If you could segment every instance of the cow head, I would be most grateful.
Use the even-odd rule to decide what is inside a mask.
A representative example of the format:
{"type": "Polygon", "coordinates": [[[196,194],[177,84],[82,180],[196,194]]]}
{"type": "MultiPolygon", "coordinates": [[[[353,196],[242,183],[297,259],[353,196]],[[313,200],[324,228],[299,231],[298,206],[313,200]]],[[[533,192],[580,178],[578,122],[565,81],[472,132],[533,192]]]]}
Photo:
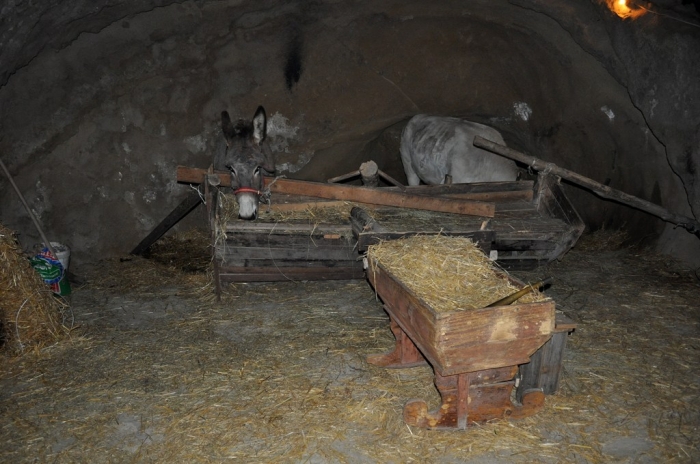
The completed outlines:
{"type": "Polygon", "coordinates": [[[272,153],[264,144],[266,133],[266,114],[264,108],[260,105],[251,121],[241,120],[234,126],[227,111],[223,111],[221,115],[222,121],[222,128],[226,141],[225,167],[231,172],[231,184],[239,206],[239,217],[245,219],[255,219],[257,215],[259,200],[263,186],[263,170],[274,174],[275,167],[272,153]]]}

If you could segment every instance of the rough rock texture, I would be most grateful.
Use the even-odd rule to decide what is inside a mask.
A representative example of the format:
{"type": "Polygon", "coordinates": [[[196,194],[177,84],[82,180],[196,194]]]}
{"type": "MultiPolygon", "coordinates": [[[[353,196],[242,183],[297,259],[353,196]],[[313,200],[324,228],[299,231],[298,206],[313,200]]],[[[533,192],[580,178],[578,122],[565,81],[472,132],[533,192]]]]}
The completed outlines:
{"type": "MultiPolygon", "coordinates": [[[[418,112],[467,117],[499,128],[510,145],[686,215],[700,215],[700,82],[695,64],[700,60],[700,18],[692,5],[658,1],[636,19],[621,19],[599,1],[548,2],[543,0],[406,2],[152,1],[53,2],[8,1],[0,12],[0,154],[52,239],[70,244],[76,264],[95,256],[127,253],[182,199],[188,187],[175,184],[175,168],[178,164],[207,167],[220,137],[218,114],[225,108],[235,117],[251,117],[257,105],[264,104],[270,117],[270,140],[278,155],[278,171],[290,177],[321,180],[353,170],[364,160],[375,159],[388,174],[403,177],[396,141],[403,123],[418,112]]],[[[659,248],[700,264],[700,241],[694,236],[635,210],[602,200],[575,186],[568,191],[590,229],[627,227],[636,237],[659,237],[659,248]]],[[[0,222],[22,232],[23,243],[28,246],[39,238],[13,193],[1,197],[0,222]]],[[[0,179],[3,193],[9,189],[6,179],[0,179]]]]}

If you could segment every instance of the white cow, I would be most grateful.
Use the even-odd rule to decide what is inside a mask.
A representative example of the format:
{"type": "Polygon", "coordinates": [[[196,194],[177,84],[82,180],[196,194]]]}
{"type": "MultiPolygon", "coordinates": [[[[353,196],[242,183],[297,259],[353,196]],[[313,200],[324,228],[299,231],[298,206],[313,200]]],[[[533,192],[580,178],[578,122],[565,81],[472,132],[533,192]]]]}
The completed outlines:
{"type": "Polygon", "coordinates": [[[402,132],[400,147],[401,157],[409,185],[418,185],[421,179],[425,184],[444,184],[447,175],[451,176],[451,182],[456,183],[514,181],[517,177],[517,167],[514,161],[484,150],[473,145],[474,136],[478,135],[497,143],[506,145],[501,135],[495,128],[457,118],[422,115],[413,116],[402,132]]]}

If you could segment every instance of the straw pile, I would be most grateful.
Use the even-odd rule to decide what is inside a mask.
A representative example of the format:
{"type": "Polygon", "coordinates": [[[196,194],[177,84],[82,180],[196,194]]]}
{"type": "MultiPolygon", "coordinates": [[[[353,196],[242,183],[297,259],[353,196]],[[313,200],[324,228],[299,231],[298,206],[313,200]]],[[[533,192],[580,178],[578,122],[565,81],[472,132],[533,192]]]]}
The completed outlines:
{"type": "MultiPolygon", "coordinates": [[[[482,308],[519,290],[509,282],[503,271],[497,272],[493,263],[469,238],[437,235],[435,236],[416,236],[394,241],[386,241],[369,247],[367,254],[372,266],[379,264],[403,283],[437,312],[446,312],[482,308]]],[[[517,303],[526,303],[545,300],[545,297],[536,291],[521,298],[517,303]]]]}
{"type": "Polygon", "coordinates": [[[64,306],[56,297],[33,268],[19,246],[13,232],[0,224],[0,342],[2,349],[12,354],[20,354],[29,348],[38,348],[57,341],[68,331],[61,325],[61,311],[64,306]]]}

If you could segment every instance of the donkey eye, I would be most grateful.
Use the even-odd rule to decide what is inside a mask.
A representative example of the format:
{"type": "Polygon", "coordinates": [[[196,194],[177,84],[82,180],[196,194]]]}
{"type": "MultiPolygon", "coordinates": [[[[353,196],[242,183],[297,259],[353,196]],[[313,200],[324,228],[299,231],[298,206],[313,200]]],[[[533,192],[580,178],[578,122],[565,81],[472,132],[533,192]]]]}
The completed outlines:
{"type": "Polygon", "coordinates": [[[257,166],[254,171],[254,175],[256,176],[260,175],[260,168],[261,170],[260,166],[257,166]]]}

